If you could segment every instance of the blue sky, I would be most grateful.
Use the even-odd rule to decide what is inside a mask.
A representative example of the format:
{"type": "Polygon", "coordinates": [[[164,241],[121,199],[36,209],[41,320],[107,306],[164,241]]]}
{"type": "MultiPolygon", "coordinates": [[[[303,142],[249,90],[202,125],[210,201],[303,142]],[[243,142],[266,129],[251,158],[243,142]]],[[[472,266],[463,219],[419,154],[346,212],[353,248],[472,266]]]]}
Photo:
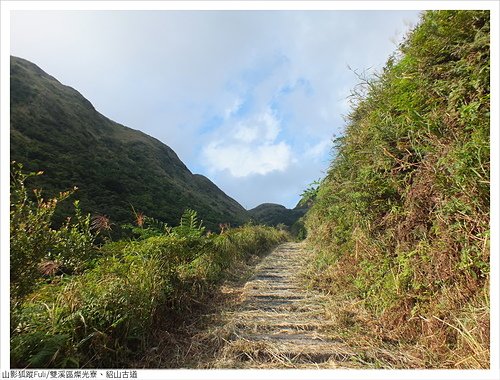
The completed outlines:
{"type": "Polygon", "coordinates": [[[206,175],[224,191],[248,209],[265,202],[279,203],[289,207],[295,207],[303,188],[324,175],[331,158],[331,138],[342,133],[349,108],[348,95],[359,80],[353,71],[373,73],[381,69],[404,35],[418,20],[419,11],[14,11],[11,17],[11,54],[30,60],[65,84],[76,88],[104,115],[129,127],[143,131],[170,146],[193,172],[206,175]]]}

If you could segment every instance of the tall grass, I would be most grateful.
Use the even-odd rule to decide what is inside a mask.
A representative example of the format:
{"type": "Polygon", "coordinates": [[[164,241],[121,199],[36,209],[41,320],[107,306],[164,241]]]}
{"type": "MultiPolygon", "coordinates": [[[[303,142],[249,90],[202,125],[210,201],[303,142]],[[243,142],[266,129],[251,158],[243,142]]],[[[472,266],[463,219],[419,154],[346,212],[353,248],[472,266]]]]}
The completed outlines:
{"type": "Polygon", "coordinates": [[[431,367],[484,368],[489,366],[488,306],[489,250],[489,125],[490,95],[489,72],[489,11],[430,11],[423,14],[421,22],[389,60],[383,71],[374,78],[368,78],[353,93],[354,104],[344,136],[335,141],[336,156],[319,188],[315,203],[307,218],[309,241],[318,251],[313,282],[324,290],[348,292],[353,298],[360,298],[381,324],[383,333],[391,338],[419,346],[424,365],[431,367]]]}
{"type": "MultiPolygon", "coordinates": [[[[146,354],[155,332],[159,330],[175,330],[177,324],[181,324],[195,304],[207,301],[206,297],[231,266],[252,256],[266,253],[270,248],[288,239],[287,233],[270,227],[248,225],[228,230],[222,234],[206,234],[194,211],[186,210],[179,226],[166,228],[155,221],[154,226],[139,234],[140,240],[109,242],[100,247],[92,245],[93,257],[87,255],[88,244],[78,244],[74,242],[94,242],[84,238],[90,234],[90,218],[81,216],[85,223],[81,230],[72,224],[55,231],[50,226],[50,215],[46,215],[46,202],[30,203],[23,184],[26,177],[17,171],[19,181],[13,183],[13,192],[18,191],[19,198],[13,197],[12,209],[13,221],[11,228],[18,232],[11,234],[12,255],[23,255],[30,260],[18,265],[20,258],[13,257],[13,272],[11,312],[11,367],[128,367],[132,359],[137,359],[146,354]],[[43,278],[37,270],[39,261],[47,260],[50,249],[32,252],[36,247],[31,241],[45,241],[45,234],[50,237],[45,247],[58,247],[61,260],[68,264],[83,263],[80,269],[43,278]],[[22,228],[25,224],[23,217],[39,219],[43,216],[45,222],[32,228],[22,228]],[[31,274],[30,281],[18,280],[27,273],[31,274]],[[23,200],[23,208],[16,203],[23,200]],[[73,229],[73,234],[64,231],[73,229]]],[[[57,203],[53,201],[51,212],[57,203]]]]}

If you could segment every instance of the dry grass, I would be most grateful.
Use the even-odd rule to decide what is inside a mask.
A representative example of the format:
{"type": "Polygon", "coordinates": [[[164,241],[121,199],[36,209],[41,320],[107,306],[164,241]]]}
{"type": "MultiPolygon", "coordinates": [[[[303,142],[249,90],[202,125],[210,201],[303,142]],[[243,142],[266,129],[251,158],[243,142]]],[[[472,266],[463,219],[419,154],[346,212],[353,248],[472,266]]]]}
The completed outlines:
{"type": "Polygon", "coordinates": [[[306,289],[304,276],[300,276],[299,262],[303,263],[308,260],[307,253],[302,247],[295,260],[289,260],[286,266],[277,258],[265,259],[255,271],[256,276],[245,284],[233,284],[220,289],[233,296],[219,304],[223,312],[212,314],[209,326],[195,335],[191,342],[191,353],[198,352],[201,346],[206,350],[189,364],[192,368],[311,368],[420,368],[423,364],[407,348],[397,342],[382,338],[377,330],[379,326],[370,317],[362,305],[344,296],[328,296],[306,289]],[[269,273],[279,266],[283,278],[274,277],[269,273]],[[293,287],[294,296],[290,298],[288,287],[293,287]],[[284,292],[282,298],[278,299],[279,292],[284,292]],[[291,282],[290,276],[296,279],[291,282]]]}
{"type": "MultiPolygon", "coordinates": [[[[305,287],[309,275],[304,266],[291,265],[292,273],[298,274],[294,292],[297,299],[266,309],[261,302],[275,302],[274,298],[263,295],[283,287],[279,282],[272,286],[269,281],[254,279],[263,277],[262,268],[271,268],[264,260],[254,257],[248,262],[241,265],[232,272],[229,280],[209,294],[207,298],[177,330],[175,334],[158,330],[157,343],[143,360],[136,364],[138,368],[269,368],[298,368],[321,369],[326,368],[393,369],[446,368],[476,368],[489,362],[489,351],[484,347],[488,340],[489,325],[481,325],[477,319],[481,312],[480,320],[485,320],[489,309],[480,307],[482,300],[477,300],[477,308],[472,306],[451,323],[437,316],[427,319],[418,316],[409,322],[418,324],[425,333],[413,342],[403,339],[369,311],[364,301],[353,298],[348,292],[338,292],[326,295],[305,287]],[[442,343],[451,329],[456,333],[456,344],[453,350],[442,343]],[[441,355],[434,355],[429,349],[429,345],[443,345],[441,355]],[[446,355],[450,360],[441,363],[442,355],[446,355]],[[475,355],[463,355],[472,350],[475,355]]],[[[309,260],[308,251],[302,250],[302,260],[309,260]]]]}
{"type": "Polygon", "coordinates": [[[322,330],[330,339],[339,340],[357,353],[352,359],[363,365],[363,368],[407,369],[424,368],[424,363],[414,353],[411,345],[392,339],[384,333],[384,329],[380,322],[370,314],[362,301],[353,300],[340,293],[329,295],[328,302],[324,304],[326,318],[322,330]]]}
{"type": "Polygon", "coordinates": [[[314,267],[310,265],[303,273],[310,285],[321,289],[329,297],[325,307],[329,337],[343,339],[348,344],[366,353],[379,368],[437,368],[466,369],[489,368],[489,301],[488,284],[484,287],[484,291],[471,300],[460,284],[444,287],[428,308],[422,309],[422,313],[413,315],[415,304],[408,298],[404,298],[387,308],[375,313],[368,300],[359,298],[353,284],[354,275],[344,274],[342,269],[348,267],[354,271],[356,260],[354,256],[344,256],[336,263],[327,267],[319,278],[314,267]],[[450,310],[460,310],[454,315],[450,314],[450,310]]]}
{"type": "Polygon", "coordinates": [[[242,301],[243,286],[252,274],[256,264],[261,261],[262,257],[252,255],[246,261],[237,261],[225,274],[225,281],[219,286],[206,293],[205,298],[197,303],[195,308],[190,311],[189,315],[184,315],[182,320],[172,320],[170,326],[165,326],[154,334],[156,339],[148,353],[140,360],[133,364],[131,368],[209,368],[208,363],[212,362],[216,354],[226,343],[231,337],[233,327],[224,324],[226,314],[238,306],[242,301]]]}

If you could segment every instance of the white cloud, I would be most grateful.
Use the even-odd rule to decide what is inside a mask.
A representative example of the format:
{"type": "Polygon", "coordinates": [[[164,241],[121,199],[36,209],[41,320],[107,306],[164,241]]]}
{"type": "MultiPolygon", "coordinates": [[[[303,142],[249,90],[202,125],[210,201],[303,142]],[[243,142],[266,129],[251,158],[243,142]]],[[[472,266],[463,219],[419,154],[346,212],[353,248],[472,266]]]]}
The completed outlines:
{"type": "Polygon", "coordinates": [[[234,137],[235,139],[245,143],[251,143],[257,139],[258,137],[258,127],[253,127],[245,125],[240,123],[237,127],[234,133],[234,137]]]}
{"type": "Polygon", "coordinates": [[[263,135],[263,139],[267,141],[274,141],[277,137],[280,131],[279,122],[273,114],[269,111],[268,111],[258,116],[257,122],[264,126],[265,131],[263,135]]]}
{"type": "Polygon", "coordinates": [[[253,208],[263,203],[276,203],[284,205],[289,208],[293,208],[298,202],[301,194],[308,186],[312,181],[325,175],[322,167],[310,160],[292,160],[289,166],[284,171],[276,171],[270,174],[264,175],[255,174],[244,177],[234,177],[227,171],[217,172],[211,177],[223,191],[237,199],[242,199],[241,204],[248,209],[253,208]]]}
{"type": "Polygon", "coordinates": [[[305,157],[310,158],[317,160],[323,157],[324,157],[325,153],[329,151],[332,145],[331,140],[327,139],[325,139],[312,146],[307,148],[304,154],[305,157]]]}
{"type": "Polygon", "coordinates": [[[206,160],[206,165],[213,171],[228,171],[234,177],[240,178],[255,174],[265,175],[274,171],[284,171],[290,165],[292,154],[290,147],[284,142],[274,143],[266,143],[254,146],[239,143],[227,144],[220,142],[211,142],[204,150],[204,156],[206,160]]]}
{"type": "Polygon", "coordinates": [[[240,98],[236,98],[231,105],[232,106],[227,107],[224,112],[224,117],[225,119],[229,119],[231,117],[239,111],[243,103],[242,99],[240,98]]]}
{"type": "Polygon", "coordinates": [[[281,130],[280,121],[269,108],[262,112],[253,114],[248,118],[235,122],[236,126],[231,128],[233,120],[231,119],[214,131],[203,151],[204,165],[212,172],[228,171],[234,177],[243,177],[255,174],[265,175],[277,171],[284,171],[292,161],[292,148],[283,141],[276,141],[281,130]]]}
{"type": "MultiPolygon", "coordinates": [[[[234,139],[246,143],[251,143],[257,140],[265,142],[274,142],[278,136],[281,130],[280,123],[276,116],[268,109],[265,111],[251,116],[250,118],[243,120],[237,122],[233,132],[232,133],[234,139]]],[[[230,121],[223,127],[224,131],[228,129],[233,129],[230,127],[231,121],[230,121]]],[[[229,140],[232,136],[226,136],[229,140]]]]}

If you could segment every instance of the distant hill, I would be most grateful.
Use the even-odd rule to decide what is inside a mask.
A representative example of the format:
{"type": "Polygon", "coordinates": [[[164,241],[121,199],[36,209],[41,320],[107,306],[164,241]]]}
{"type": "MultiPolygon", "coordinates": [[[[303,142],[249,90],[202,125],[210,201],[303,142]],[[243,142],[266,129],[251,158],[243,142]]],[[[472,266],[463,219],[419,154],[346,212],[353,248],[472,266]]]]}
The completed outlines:
{"type": "Polygon", "coordinates": [[[283,224],[290,227],[307,212],[307,208],[298,207],[298,206],[293,209],[288,209],[282,205],[270,203],[264,203],[248,211],[253,220],[259,223],[271,226],[275,226],[279,224],[283,224]]]}
{"type": "Polygon", "coordinates": [[[170,224],[177,224],[184,208],[195,209],[208,228],[215,228],[221,223],[241,224],[250,219],[247,211],[238,203],[223,192],[207,178],[201,175],[192,174],[172,149],[156,139],[141,132],[116,123],[97,112],[90,102],[74,89],[64,85],[29,61],[11,56],[11,159],[23,163],[26,169],[34,171],[43,170],[45,174],[37,178],[33,186],[40,187],[49,195],[75,186],[79,188],[76,196],[80,201],[84,212],[108,215],[114,223],[130,222],[132,218],[131,208],[170,224]]]}

